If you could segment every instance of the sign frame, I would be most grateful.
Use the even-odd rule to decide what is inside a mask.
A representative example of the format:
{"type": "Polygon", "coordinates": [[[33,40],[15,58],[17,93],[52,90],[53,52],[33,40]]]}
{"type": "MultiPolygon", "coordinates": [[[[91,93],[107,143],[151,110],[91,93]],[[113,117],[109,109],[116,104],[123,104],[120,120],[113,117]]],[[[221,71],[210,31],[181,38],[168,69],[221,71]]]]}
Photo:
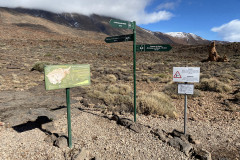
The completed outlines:
{"type": "Polygon", "coordinates": [[[199,83],[200,79],[200,67],[173,67],[173,82],[184,82],[195,83],[199,83]]]}
{"type": "Polygon", "coordinates": [[[178,83],[178,94],[193,95],[194,93],[194,84],[188,84],[178,83]]]}
{"type": "Polygon", "coordinates": [[[141,45],[136,45],[136,48],[137,52],[141,52],[154,51],[169,51],[173,48],[169,45],[167,44],[145,44],[141,45]]]}
{"type": "Polygon", "coordinates": [[[106,43],[111,43],[120,42],[124,42],[133,41],[134,39],[134,35],[133,34],[129,34],[127,35],[123,35],[110,37],[106,37],[105,40],[106,43]]]}
{"type": "Polygon", "coordinates": [[[49,90],[62,89],[69,88],[86,85],[90,85],[91,84],[90,73],[90,65],[88,64],[73,64],[71,65],[46,65],[44,68],[45,90],[49,90]],[[84,75],[79,75],[79,74],[83,74],[84,75]],[[58,75],[61,74],[63,75],[58,75]]]}
{"type": "Polygon", "coordinates": [[[111,19],[109,22],[110,25],[115,28],[131,29],[134,29],[134,23],[129,21],[125,21],[121,20],[111,19]]]}

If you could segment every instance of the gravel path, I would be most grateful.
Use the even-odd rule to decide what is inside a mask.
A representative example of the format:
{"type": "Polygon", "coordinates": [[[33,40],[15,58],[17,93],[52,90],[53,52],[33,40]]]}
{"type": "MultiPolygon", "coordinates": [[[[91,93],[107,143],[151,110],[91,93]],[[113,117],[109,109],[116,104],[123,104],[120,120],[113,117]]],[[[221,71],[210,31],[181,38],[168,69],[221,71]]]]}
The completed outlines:
{"type": "MultiPolygon", "coordinates": [[[[146,126],[150,126],[152,128],[144,127],[141,133],[137,133],[124,127],[119,125],[114,121],[104,118],[105,114],[92,108],[85,108],[80,103],[72,105],[72,124],[73,146],[77,148],[85,147],[89,152],[89,157],[97,157],[100,159],[168,159],[174,159],[178,160],[183,159],[189,159],[186,155],[178,150],[159,140],[157,137],[150,133],[150,129],[157,128],[170,132],[174,129],[182,130],[183,126],[183,119],[174,120],[161,117],[145,116],[141,115],[136,118],[138,122],[146,126]]],[[[39,159],[54,159],[58,160],[65,159],[64,153],[70,149],[67,148],[58,148],[43,140],[48,136],[43,131],[38,128],[22,132],[17,132],[12,128],[0,127],[0,134],[2,138],[0,142],[0,160],[39,159]]],[[[240,159],[240,126],[239,121],[235,120],[227,122],[218,122],[212,125],[210,122],[192,121],[188,120],[188,133],[197,137],[201,143],[200,145],[212,153],[213,157],[220,152],[226,151],[225,155],[232,154],[233,159],[240,159]]],[[[60,118],[53,123],[57,133],[61,133],[67,136],[67,122],[66,113],[60,118]]],[[[132,114],[125,114],[120,116],[123,117],[133,119],[132,114]]]]}

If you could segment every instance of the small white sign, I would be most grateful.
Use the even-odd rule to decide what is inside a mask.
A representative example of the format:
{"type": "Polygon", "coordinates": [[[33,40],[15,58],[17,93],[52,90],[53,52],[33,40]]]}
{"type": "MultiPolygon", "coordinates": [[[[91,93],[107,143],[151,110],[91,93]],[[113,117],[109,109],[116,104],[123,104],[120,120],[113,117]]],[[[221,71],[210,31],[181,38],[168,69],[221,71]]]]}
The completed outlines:
{"type": "Polygon", "coordinates": [[[192,94],[190,95],[194,94],[194,85],[192,84],[178,84],[178,94],[192,94]]]}
{"type": "Polygon", "coordinates": [[[173,67],[173,81],[176,82],[189,82],[193,83],[195,82],[199,82],[200,76],[200,67],[173,67]]]}

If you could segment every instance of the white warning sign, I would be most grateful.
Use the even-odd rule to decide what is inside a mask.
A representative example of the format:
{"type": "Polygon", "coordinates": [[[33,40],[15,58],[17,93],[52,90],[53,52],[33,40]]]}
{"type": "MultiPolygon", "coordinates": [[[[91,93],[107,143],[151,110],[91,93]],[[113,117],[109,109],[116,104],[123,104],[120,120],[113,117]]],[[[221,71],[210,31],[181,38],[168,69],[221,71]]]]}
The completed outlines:
{"type": "Polygon", "coordinates": [[[190,94],[190,95],[194,94],[194,85],[192,84],[178,84],[178,94],[190,94]]]}
{"type": "Polygon", "coordinates": [[[173,81],[176,82],[191,82],[189,83],[199,82],[200,76],[200,67],[173,67],[173,81]]]}

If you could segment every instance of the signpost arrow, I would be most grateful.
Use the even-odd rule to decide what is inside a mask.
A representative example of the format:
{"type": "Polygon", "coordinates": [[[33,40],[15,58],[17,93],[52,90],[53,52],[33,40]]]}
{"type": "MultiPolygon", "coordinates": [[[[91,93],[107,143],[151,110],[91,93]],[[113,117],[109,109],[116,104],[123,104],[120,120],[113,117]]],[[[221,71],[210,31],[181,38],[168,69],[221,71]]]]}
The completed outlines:
{"type": "Polygon", "coordinates": [[[119,36],[107,37],[105,38],[105,42],[108,43],[122,42],[133,41],[134,40],[133,35],[133,34],[128,34],[130,35],[123,35],[119,36]]]}
{"type": "Polygon", "coordinates": [[[117,28],[130,29],[134,29],[134,27],[133,22],[125,21],[121,20],[117,20],[111,19],[110,22],[109,22],[112,27],[117,28]]]}
{"type": "Polygon", "coordinates": [[[151,51],[168,51],[172,49],[172,47],[170,45],[166,44],[146,44],[144,45],[139,45],[135,46],[138,48],[136,48],[138,52],[144,51],[142,52],[151,51]]]}

